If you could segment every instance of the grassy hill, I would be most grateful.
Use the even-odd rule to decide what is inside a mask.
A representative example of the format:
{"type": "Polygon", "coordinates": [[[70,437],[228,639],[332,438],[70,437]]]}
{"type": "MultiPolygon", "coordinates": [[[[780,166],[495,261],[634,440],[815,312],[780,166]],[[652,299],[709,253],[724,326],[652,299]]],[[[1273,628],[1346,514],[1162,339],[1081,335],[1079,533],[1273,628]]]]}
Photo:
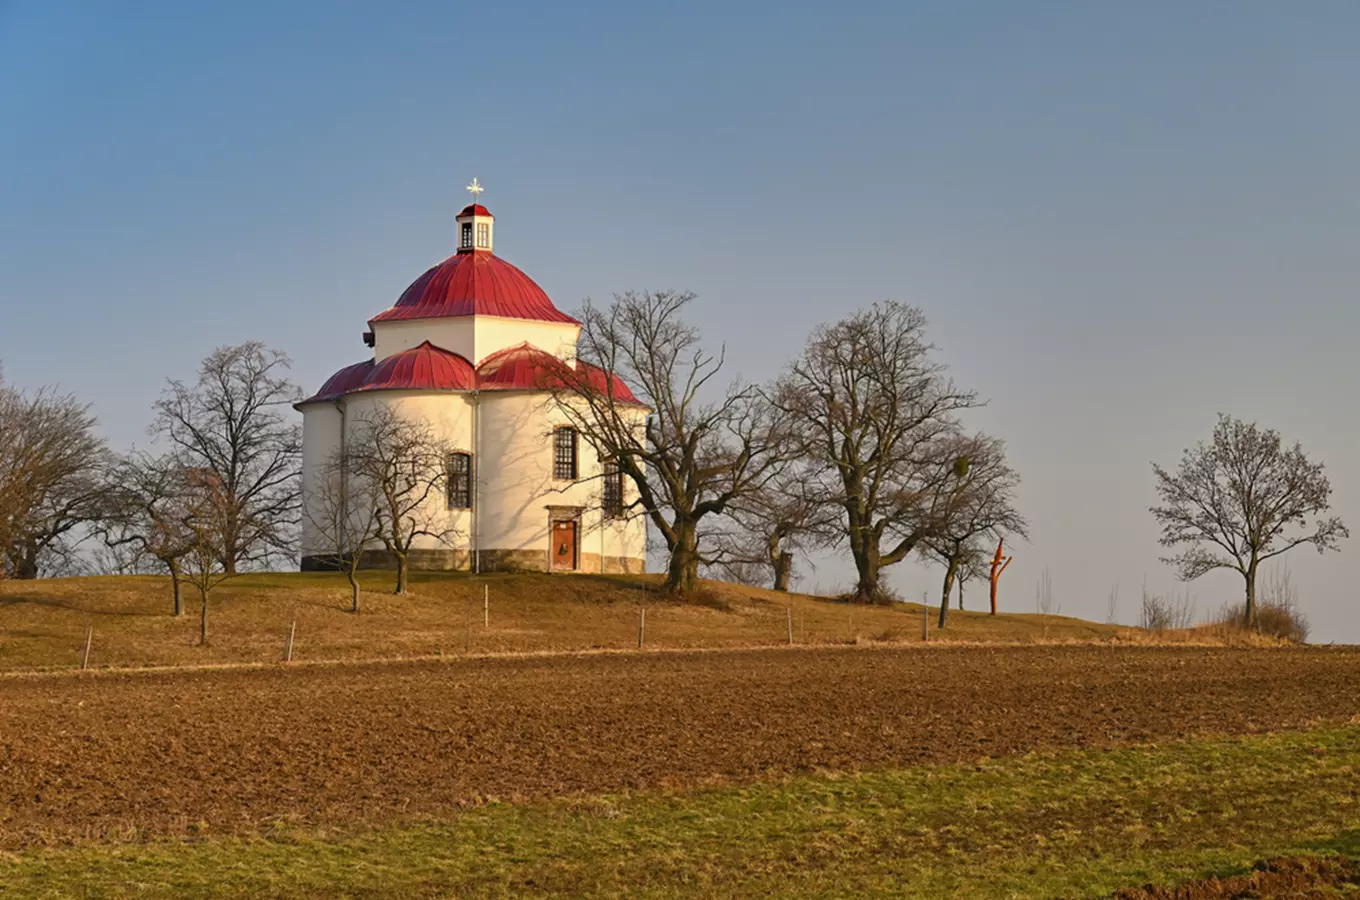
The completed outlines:
{"type": "MultiPolygon", "coordinates": [[[[292,622],[296,622],[295,661],[419,657],[469,653],[485,654],[637,649],[640,613],[645,608],[646,649],[719,648],[787,644],[790,614],[795,644],[921,642],[922,607],[918,604],[871,607],[709,581],[703,603],[681,604],[658,594],[659,576],[419,573],[414,575],[411,595],[392,596],[390,572],[365,573],[361,613],[349,613],[348,585],[335,573],[261,573],[234,578],[213,592],[209,607],[209,647],[198,647],[198,597],[186,588],[186,615],[173,617],[168,577],[128,576],[0,582],[0,670],[77,666],[88,629],[94,629],[90,666],[147,666],[278,662],[292,622]]],[[[1027,642],[1108,640],[1131,631],[1066,617],[1025,614],[990,615],[954,610],[943,633],[931,626],[931,640],[1027,642]]]]}

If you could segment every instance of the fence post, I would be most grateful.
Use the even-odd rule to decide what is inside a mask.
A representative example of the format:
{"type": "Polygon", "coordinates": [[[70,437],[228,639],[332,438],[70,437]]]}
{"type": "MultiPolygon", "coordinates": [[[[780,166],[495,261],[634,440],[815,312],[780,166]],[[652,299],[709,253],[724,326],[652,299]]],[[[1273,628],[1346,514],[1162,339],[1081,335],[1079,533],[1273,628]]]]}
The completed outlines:
{"type": "Polygon", "coordinates": [[[794,643],[794,639],[792,613],[792,608],[790,604],[789,606],[786,606],[786,619],[788,643],[791,645],[794,643]]]}
{"type": "Polygon", "coordinates": [[[929,598],[927,593],[923,593],[923,626],[922,637],[923,641],[929,641],[929,621],[930,615],[929,598]]]}
{"type": "Polygon", "coordinates": [[[639,649],[643,648],[645,636],[645,622],[646,608],[642,607],[640,610],[638,637],[638,641],[637,645],[639,649]]]}
{"type": "Polygon", "coordinates": [[[285,656],[285,662],[291,662],[293,654],[293,650],[296,625],[296,620],[294,619],[291,624],[286,645],[285,656]]]}
{"type": "Polygon", "coordinates": [[[92,644],[92,625],[87,627],[87,636],[82,653],[80,667],[83,670],[87,668],[92,644]]]}
{"type": "Polygon", "coordinates": [[[489,585],[484,585],[484,627],[489,628],[489,585]]]}
{"type": "Polygon", "coordinates": [[[470,654],[471,646],[471,639],[472,629],[470,624],[466,627],[465,646],[465,652],[470,654]]]}

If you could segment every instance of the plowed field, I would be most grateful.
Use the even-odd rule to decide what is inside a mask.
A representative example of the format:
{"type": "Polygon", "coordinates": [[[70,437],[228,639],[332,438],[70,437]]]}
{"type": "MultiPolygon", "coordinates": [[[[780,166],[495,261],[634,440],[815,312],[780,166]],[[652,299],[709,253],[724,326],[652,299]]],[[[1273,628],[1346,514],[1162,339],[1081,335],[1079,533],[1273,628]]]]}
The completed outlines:
{"type": "Polygon", "coordinates": [[[1360,713],[1360,652],[1345,650],[1257,650],[1067,647],[955,647],[900,650],[798,650],[536,658],[0,678],[0,845],[12,847],[51,839],[250,830],[272,819],[321,823],[383,821],[438,813],[467,803],[746,780],[828,769],[884,768],[959,761],[1046,748],[1100,746],[1348,721],[1360,713]]]}

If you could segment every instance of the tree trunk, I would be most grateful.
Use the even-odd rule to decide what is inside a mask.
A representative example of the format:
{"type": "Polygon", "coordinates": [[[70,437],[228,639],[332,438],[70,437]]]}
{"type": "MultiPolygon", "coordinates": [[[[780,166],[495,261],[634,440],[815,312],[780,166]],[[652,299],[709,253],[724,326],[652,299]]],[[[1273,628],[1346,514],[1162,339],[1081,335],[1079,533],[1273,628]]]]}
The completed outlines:
{"type": "Polygon", "coordinates": [[[168,563],[172,584],[174,616],[178,618],[184,615],[183,592],[183,585],[178,560],[173,560],[168,563]]]}
{"type": "Polygon", "coordinates": [[[792,553],[788,551],[782,551],[778,556],[775,568],[774,591],[785,592],[789,590],[793,557],[792,553]]]}
{"type": "Polygon", "coordinates": [[[360,588],[358,580],[352,569],[348,574],[350,584],[352,591],[352,602],[351,613],[358,613],[360,608],[360,588]]]}
{"type": "Polygon", "coordinates": [[[405,553],[395,554],[397,562],[397,579],[395,593],[401,595],[408,593],[409,574],[408,559],[405,553]]]}
{"type": "Polygon", "coordinates": [[[1244,623],[1248,628],[1257,626],[1256,589],[1257,562],[1252,560],[1245,575],[1245,592],[1244,623]]]}
{"type": "Polygon", "coordinates": [[[200,588],[201,605],[200,616],[200,646],[206,646],[208,642],[208,592],[205,588],[200,588]]]}
{"type": "Polygon", "coordinates": [[[664,587],[667,592],[683,598],[691,597],[697,585],[700,559],[697,550],[697,533],[694,523],[684,523],[676,526],[677,538],[671,549],[667,577],[664,587]]]}
{"type": "Polygon", "coordinates": [[[964,584],[966,579],[962,578],[958,578],[958,607],[959,611],[964,611],[964,584]]]}
{"type": "Polygon", "coordinates": [[[852,551],[858,575],[855,596],[856,602],[873,603],[883,598],[879,583],[879,577],[881,568],[879,548],[874,540],[864,542],[857,550],[852,551]]]}
{"type": "Polygon", "coordinates": [[[37,557],[38,553],[36,545],[31,541],[26,543],[22,550],[15,572],[16,579],[23,580],[32,580],[38,578],[39,572],[37,557]]]}
{"type": "Polygon", "coordinates": [[[959,559],[951,558],[947,564],[942,593],[942,599],[937,627],[943,630],[946,626],[946,620],[949,601],[952,594],[957,571],[959,567],[959,559]]]}

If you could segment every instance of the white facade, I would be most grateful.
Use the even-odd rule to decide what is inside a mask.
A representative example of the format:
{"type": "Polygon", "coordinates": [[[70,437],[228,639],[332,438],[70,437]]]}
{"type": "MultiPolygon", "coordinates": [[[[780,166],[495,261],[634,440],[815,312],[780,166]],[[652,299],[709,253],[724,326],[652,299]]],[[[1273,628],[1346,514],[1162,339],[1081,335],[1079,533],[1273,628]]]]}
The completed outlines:
{"type": "MultiPolygon", "coordinates": [[[[408,420],[427,423],[449,450],[472,455],[472,508],[451,508],[446,489],[429,498],[421,513],[448,530],[447,538],[416,538],[411,567],[472,570],[515,569],[597,572],[642,572],[646,563],[645,523],[641,517],[606,513],[602,459],[581,435],[576,438],[576,479],[554,478],[554,432],[571,424],[548,391],[529,389],[483,389],[480,379],[456,388],[432,386],[422,369],[395,384],[348,386],[333,396],[318,395],[298,405],[304,418],[302,567],[318,567],[337,551],[319,523],[322,472],[327,463],[361,435],[364,420],[380,408],[408,420]]],[[[373,321],[373,361],[376,367],[397,354],[412,354],[426,342],[475,366],[499,351],[525,344],[574,366],[578,323],[480,314],[373,321]]],[[[380,543],[372,543],[364,556],[365,564],[387,565],[380,543]]],[[[634,486],[623,477],[623,505],[637,498],[634,486]]],[[[628,408],[642,422],[648,411],[640,405],[628,408]]],[[[444,265],[459,264],[456,256],[444,265]]]]}
{"type": "Polygon", "coordinates": [[[435,319],[416,319],[373,323],[375,362],[417,346],[426,341],[464,357],[475,364],[479,364],[492,354],[523,343],[527,343],[567,361],[574,362],[580,325],[478,315],[435,319]]]}

